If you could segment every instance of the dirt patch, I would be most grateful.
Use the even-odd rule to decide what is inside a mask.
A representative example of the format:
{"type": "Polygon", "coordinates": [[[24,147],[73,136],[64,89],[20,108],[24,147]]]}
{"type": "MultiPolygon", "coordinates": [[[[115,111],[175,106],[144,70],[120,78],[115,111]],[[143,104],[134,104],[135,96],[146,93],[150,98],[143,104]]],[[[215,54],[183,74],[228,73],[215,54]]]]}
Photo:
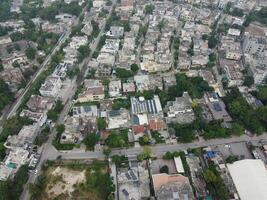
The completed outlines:
{"type": "Polygon", "coordinates": [[[71,193],[75,190],[75,186],[81,183],[85,182],[86,178],[85,174],[85,170],[81,171],[77,171],[62,167],[58,166],[60,167],[52,168],[50,169],[47,174],[49,178],[49,181],[46,188],[46,192],[48,195],[48,199],[52,199],[60,195],[64,194],[71,197],[71,193]]]}

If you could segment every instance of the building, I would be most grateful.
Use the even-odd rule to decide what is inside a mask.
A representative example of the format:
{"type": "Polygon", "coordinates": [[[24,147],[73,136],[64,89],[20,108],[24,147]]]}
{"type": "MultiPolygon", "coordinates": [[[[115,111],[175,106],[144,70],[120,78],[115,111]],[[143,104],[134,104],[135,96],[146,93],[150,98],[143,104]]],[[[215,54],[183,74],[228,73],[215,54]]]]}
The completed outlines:
{"type": "Polygon", "coordinates": [[[96,105],[86,105],[82,106],[74,106],[72,110],[73,116],[76,117],[84,117],[97,118],[98,116],[98,110],[96,105]]]}
{"type": "Polygon", "coordinates": [[[108,125],[107,129],[111,129],[126,128],[130,126],[130,118],[129,111],[125,109],[120,109],[118,110],[113,110],[108,112],[107,115],[107,125],[108,125]]]}
{"type": "Polygon", "coordinates": [[[150,90],[150,83],[149,76],[147,75],[136,75],[135,77],[134,75],[134,80],[136,84],[137,90],[138,91],[142,92],[146,90],[150,90]]]}
{"type": "Polygon", "coordinates": [[[246,65],[248,68],[248,72],[254,79],[254,83],[257,85],[265,84],[267,79],[267,53],[265,56],[261,57],[257,57],[257,58],[252,56],[246,55],[245,56],[245,61],[246,65]]]}
{"type": "Polygon", "coordinates": [[[161,105],[160,100],[158,96],[159,95],[154,95],[153,99],[147,100],[144,99],[144,97],[138,97],[140,98],[132,97],[131,98],[131,106],[132,114],[138,114],[147,113],[152,115],[156,115],[163,116],[163,111],[161,105]]]}
{"type": "Polygon", "coordinates": [[[122,88],[121,81],[119,80],[113,80],[115,81],[110,81],[109,86],[109,96],[112,97],[116,97],[121,96],[122,88]]]}
{"type": "Polygon", "coordinates": [[[55,76],[49,76],[46,80],[44,84],[42,84],[41,89],[40,87],[39,91],[42,96],[48,97],[52,97],[57,98],[59,94],[62,83],[61,79],[59,78],[61,77],[55,76]]]}
{"type": "Polygon", "coordinates": [[[164,110],[167,115],[166,119],[167,123],[173,122],[184,123],[189,123],[193,121],[194,121],[195,117],[194,112],[192,108],[192,100],[188,93],[186,92],[184,92],[182,97],[176,97],[175,101],[171,101],[167,102],[167,105],[166,105],[164,110]]]}
{"type": "Polygon", "coordinates": [[[235,186],[237,190],[239,196],[241,200],[262,199],[267,199],[267,191],[265,186],[267,185],[267,172],[266,167],[263,162],[262,160],[246,159],[244,160],[237,161],[231,164],[227,164],[227,167],[232,178],[235,186]]]}
{"type": "Polygon", "coordinates": [[[159,200],[172,200],[176,199],[183,200],[191,200],[195,199],[193,193],[190,183],[188,178],[180,174],[169,175],[164,173],[160,174],[154,174],[152,175],[153,185],[155,193],[156,198],[159,200]]]}
{"type": "Polygon", "coordinates": [[[46,122],[47,121],[47,117],[46,113],[42,112],[33,112],[29,110],[23,110],[20,114],[21,117],[26,117],[38,123],[39,126],[43,126],[46,122]]]}
{"type": "Polygon", "coordinates": [[[260,37],[245,37],[242,47],[245,54],[260,55],[265,50],[266,46],[266,38],[260,37]]]}
{"type": "Polygon", "coordinates": [[[122,38],[124,33],[124,27],[116,26],[111,26],[110,29],[106,34],[107,37],[118,39],[122,38]]]}
{"type": "Polygon", "coordinates": [[[36,124],[32,125],[24,126],[17,135],[9,135],[4,145],[5,147],[9,149],[20,148],[28,148],[34,141],[40,130],[38,124],[36,124]]]}
{"type": "Polygon", "coordinates": [[[56,67],[53,73],[53,76],[57,76],[61,78],[65,78],[66,76],[67,71],[69,66],[67,63],[59,63],[56,67]]]}
{"type": "Polygon", "coordinates": [[[45,97],[37,95],[32,95],[27,103],[27,107],[31,110],[35,112],[42,112],[46,111],[51,110],[54,104],[54,98],[49,97],[45,97]]]}
{"type": "Polygon", "coordinates": [[[17,169],[22,165],[26,164],[28,160],[28,158],[29,152],[26,150],[22,149],[18,148],[20,149],[14,149],[11,151],[10,151],[8,156],[5,161],[5,164],[8,168],[17,169]]]}
{"type": "Polygon", "coordinates": [[[77,102],[82,102],[80,103],[85,102],[96,101],[104,99],[105,95],[104,91],[104,87],[102,86],[95,86],[97,87],[93,87],[89,88],[80,94],[77,100],[77,102]]]}
{"type": "Polygon", "coordinates": [[[117,171],[117,176],[118,194],[118,198],[121,200],[125,200],[134,199],[138,200],[143,199],[149,199],[151,195],[150,194],[150,185],[149,172],[145,162],[139,163],[132,161],[129,168],[118,168],[117,171]]]}
{"type": "Polygon", "coordinates": [[[130,93],[135,92],[135,84],[132,82],[125,82],[127,83],[122,83],[123,91],[123,93],[130,93]]]}
{"type": "Polygon", "coordinates": [[[220,100],[218,96],[215,92],[211,92],[213,93],[206,93],[204,97],[208,107],[211,113],[214,120],[223,120],[225,122],[231,122],[232,120],[231,116],[229,114],[226,110],[226,107],[223,101],[220,100]]]}

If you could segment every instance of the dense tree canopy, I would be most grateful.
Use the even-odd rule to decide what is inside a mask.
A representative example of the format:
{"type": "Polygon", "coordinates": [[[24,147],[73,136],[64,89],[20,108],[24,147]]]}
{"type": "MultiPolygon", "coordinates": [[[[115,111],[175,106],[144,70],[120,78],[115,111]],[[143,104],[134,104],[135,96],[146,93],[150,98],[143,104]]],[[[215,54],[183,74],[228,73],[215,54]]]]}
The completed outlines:
{"type": "Polygon", "coordinates": [[[4,107],[8,104],[11,103],[14,97],[13,98],[13,94],[10,90],[7,84],[2,80],[0,80],[0,113],[4,107]]]}

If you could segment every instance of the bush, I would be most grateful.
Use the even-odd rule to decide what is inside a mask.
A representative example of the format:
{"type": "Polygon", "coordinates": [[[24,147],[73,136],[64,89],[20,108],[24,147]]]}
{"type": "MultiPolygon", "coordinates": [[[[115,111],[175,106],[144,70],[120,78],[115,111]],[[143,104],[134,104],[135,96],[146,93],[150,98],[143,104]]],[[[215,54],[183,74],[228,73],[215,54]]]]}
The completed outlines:
{"type": "Polygon", "coordinates": [[[169,169],[167,165],[165,165],[160,168],[160,173],[164,173],[169,174],[169,169]]]}

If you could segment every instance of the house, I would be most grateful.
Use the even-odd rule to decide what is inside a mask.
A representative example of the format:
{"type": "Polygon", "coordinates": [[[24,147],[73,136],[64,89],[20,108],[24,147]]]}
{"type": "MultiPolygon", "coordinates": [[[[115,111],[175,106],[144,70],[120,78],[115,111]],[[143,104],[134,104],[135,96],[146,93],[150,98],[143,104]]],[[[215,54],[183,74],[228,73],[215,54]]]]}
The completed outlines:
{"type": "Polygon", "coordinates": [[[54,104],[54,98],[49,97],[45,97],[37,95],[32,95],[28,101],[27,104],[26,104],[29,109],[35,112],[42,112],[46,111],[51,110],[54,104]]]}
{"type": "Polygon", "coordinates": [[[52,97],[57,98],[60,91],[61,85],[62,85],[62,81],[61,81],[60,77],[56,76],[49,76],[45,81],[44,85],[43,83],[40,89],[39,90],[40,94],[43,96],[48,97],[52,97]]]}
{"type": "Polygon", "coordinates": [[[121,82],[120,80],[113,80],[115,81],[110,81],[109,86],[109,93],[110,97],[116,97],[121,96],[122,87],[121,82]]]}
{"type": "Polygon", "coordinates": [[[5,167],[6,166],[9,168],[15,169],[19,169],[21,165],[22,165],[26,164],[28,160],[29,152],[26,150],[20,148],[18,149],[11,149],[13,150],[9,152],[9,154],[4,163],[5,163],[5,167]]]}
{"type": "Polygon", "coordinates": [[[188,93],[186,92],[184,92],[182,97],[176,97],[175,101],[169,101],[165,107],[164,110],[167,115],[166,119],[167,123],[176,122],[183,124],[181,123],[190,123],[194,121],[195,117],[194,112],[192,108],[192,100],[188,93]]]}
{"type": "Polygon", "coordinates": [[[95,86],[97,87],[93,87],[89,88],[83,92],[78,96],[77,102],[81,102],[81,103],[85,102],[96,101],[104,99],[105,95],[104,91],[104,87],[102,86],[95,86]]]}
{"type": "Polygon", "coordinates": [[[111,38],[118,39],[122,38],[124,34],[124,27],[116,26],[111,26],[110,29],[106,34],[106,36],[111,38]]]}
{"type": "Polygon", "coordinates": [[[150,83],[149,76],[147,75],[136,75],[135,77],[134,75],[134,80],[137,88],[137,92],[138,91],[142,92],[146,90],[150,90],[150,83]]]}
{"type": "Polygon", "coordinates": [[[171,200],[175,199],[184,200],[194,200],[195,198],[188,178],[180,174],[174,174],[170,175],[163,173],[159,174],[153,174],[152,176],[153,186],[155,193],[156,198],[159,200],[171,200]]]}
{"type": "Polygon", "coordinates": [[[108,126],[107,129],[111,129],[126,128],[130,126],[130,118],[129,111],[125,109],[118,109],[120,110],[116,110],[108,111],[107,114],[107,122],[108,126]]]}
{"type": "Polygon", "coordinates": [[[167,90],[172,86],[175,86],[176,84],[176,78],[174,74],[167,74],[163,76],[163,81],[164,89],[167,90]]]}
{"type": "Polygon", "coordinates": [[[26,149],[33,144],[34,141],[40,130],[39,128],[40,128],[38,124],[34,124],[32,125],[24,126],[17,135],[9,135],[4,145],[6,148],[11,149],[18,148],[22,148],[26,149]]]}
{"type": "Polygon", "coordinates": [[[134,82],[125,82],[127,83],[122,83],[123,91],[123,93],[128,93],[135,92],[135,86],[134,82]]]}
{"type": "Polygon", "coordinates": [[[213,93],[205,93],[204,97],[210,111],[212,115],[214,120],[223,120],[225,122],[231,122],[232,120],[231,116],[230,116],[226,110],[226,107],[223,101],[221,101],[216,93],[212,92],[213,93]]]}
{"type": "Polygon", "coordinates": [[[86,105],[82,106],[75,106],[72,108],[72,112],[74,117],[82,117],[97,118],[98,116],[98,110],[96,105],[86,105]]]}
{"type": "Polygon", "coordinates": [[[86,89],[85,91],[81,93],[78,97],[77,102],[83,102],[96,101],[104,99],[105,95],[104,91],[104,87],[100,80],[90,79],[85,79],[84,82],[84,86],[86,89]]]}
{"type": "Polygon", "coordinates": [[[33,112],[29,110],[23,110],[20,114],[21,117],[26,117],[38,123],[39,126],[43,126],[46,122],[47,121],[47,117],[46,113],[40,112],[33,112]]]}
{"type": "Polygon", "coordinates": [[[65,63],[59,63],[56,67],[52,75],[55,76],[57,76],[63,79],[64,78],[65,78],[67,74],[66,75],[68,68],[69,66],[70,68],[69,64],[65,63]]]}

